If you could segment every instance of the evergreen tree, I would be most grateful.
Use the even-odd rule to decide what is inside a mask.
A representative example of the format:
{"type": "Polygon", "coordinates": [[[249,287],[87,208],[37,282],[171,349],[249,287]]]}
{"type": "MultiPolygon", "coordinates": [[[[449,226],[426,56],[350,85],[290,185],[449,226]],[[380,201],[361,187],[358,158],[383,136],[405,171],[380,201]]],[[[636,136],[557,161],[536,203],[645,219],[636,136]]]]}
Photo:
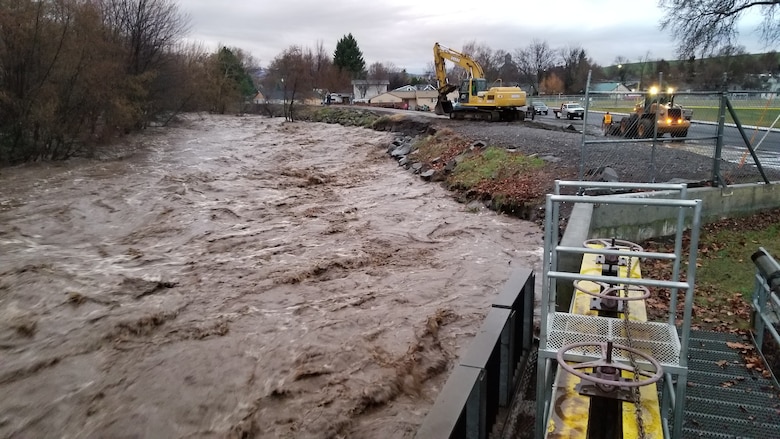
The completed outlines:
{"type": "Polygon", "coordinates": [[[230,81],[232,86],[244,97],[251,97],[256,93],[256,89],[250,74],[246,70],[240,58],[230,49],[226,47],[222,47],[218,53],[218,60],[220,69],[224,78],[230,81]]]}
{"type": "Polygon", "coordinates": [[[349,34],[343,37],[337,42],[336,49],[334,53],[334,65],[341,70],[346,70],[354,79],[359,78],[364,78],[366,75],[366,67],[363,55],[358,46],[357,42],[350,32],[349,34]]]}

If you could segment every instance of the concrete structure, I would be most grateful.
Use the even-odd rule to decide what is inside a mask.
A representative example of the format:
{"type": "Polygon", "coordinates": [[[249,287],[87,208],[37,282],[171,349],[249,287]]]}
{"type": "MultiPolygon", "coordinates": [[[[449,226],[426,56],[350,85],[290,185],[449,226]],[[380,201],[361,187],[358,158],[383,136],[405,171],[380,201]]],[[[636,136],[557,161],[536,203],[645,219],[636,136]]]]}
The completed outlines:
{"type": "MultiPolygon", "coordinates": [[[[703,203],[702,224],[714,222],[726,218],[746,216],[759,211],[780,207],[780,181],[770,185],[762,184],[748,184],[734,185],[724,188],[688,188],[688,199],[701,199],[703,203]]],[[[676,214],[667,209],[649,208],[642,211],[641,215],[628,216],[610,206],[603,205],[594,208],[590,221],[590,232],[592,236],[619,236],[620,238],[636,242],[659,236],[669,236],[675,232],[676,214]]],[[[656,198],[665,194],[663,192],[630,194],[634,197],[656,198]]]]}

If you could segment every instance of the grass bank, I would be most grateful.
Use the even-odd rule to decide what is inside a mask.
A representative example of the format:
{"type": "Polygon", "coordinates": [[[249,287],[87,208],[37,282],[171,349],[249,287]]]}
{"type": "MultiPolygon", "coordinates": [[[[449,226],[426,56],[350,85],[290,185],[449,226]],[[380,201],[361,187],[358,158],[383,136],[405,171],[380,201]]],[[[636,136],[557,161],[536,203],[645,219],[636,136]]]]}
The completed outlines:
{"type": "MultiPolygon", "coordinates": [[[[702,226],[699,247],[696,276],[696,291],[693,318],[693,324],[696,328],[727,332],[744,331],[750,328],[751,300],[754,286],[756,269],[750,257],[759,247],[763,247],[776,258],[780,256],[780,209],[755,214],[745,218],[730,218],[702,226]]],[[[670,290],[660,290],[658,295],[648,302],[649,313],[656,316],[667,315],[669,302],[670,290]]],[[[649,261],[643,265],[643,269],[654,277],[671,278],[672,265],[663,261],[649,261]]],[[[647,249],[673,252],[673,243],[662,240],[652,240],[643,244],[647,249]]],[[[688,248],[686,247],[684,260],[687,261],[688,248]]],[[[688,268],[683,265],[682,273],[688,268]]]]}
{"type": "Polygon", "coordinates": [[[495,210],[526,219],[535,219],[537,208],[542,204],[545,194],[550,190],[555,179],[545,161],[535,156],[529,156],[501,147],[488,145],[481,142],[469,143],[451,130],[443,129],[434,134],[420,138],[414,145],[414,152],[409,156],[438,172],[448,188],[456,193],[456,197],[464,202],[476,200],[483,202],[495,210]]]}

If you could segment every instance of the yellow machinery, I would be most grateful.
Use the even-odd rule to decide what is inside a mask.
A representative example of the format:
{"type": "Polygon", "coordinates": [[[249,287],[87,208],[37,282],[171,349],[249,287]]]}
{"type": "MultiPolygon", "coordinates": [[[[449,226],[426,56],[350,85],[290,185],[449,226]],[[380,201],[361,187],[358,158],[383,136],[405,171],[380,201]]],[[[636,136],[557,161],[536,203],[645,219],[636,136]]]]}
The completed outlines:
{"type": "Polygon", "coordinates": [[[633,113],[622,119],[617,127],[622,136],[627,137],[651,138],[656,132],[658,137],[662,137],[665,133],[669,133],[673,137],[687,137],[688,131],[691,124],[689,115],[686,119],[681,107],[674,104],[674,95],[671,90],[667,93],[658,93],[657,88],[651,88],[644,100],[636,105],[633,113]]]}
{"type": "Polygon", "coordinates": [[[541,318],[537,366],[536,439],[613,439],[617,438],[682,439],[688,375],[688,352],[693,305],[696,262],[702,202],[688,199],[687,185],[607,182],[556,181],[555,194],[547,196],[545,211],[545,237],[542,299],[540,305],[541,318]],[[646,251],[636,244],[618,239],[587,239],[578,246],[572,236],[595,231],[576,231],[568,238],[559,236],[560,213],[562,203],[573,205],[575,209],[593,205],[587,212],[603,221],[601,230],[614,231],[607,226],[615,215],[636,218],[638,211],[632,212],[630,206],[639,206],[643,209],[665,209],[678,215],[666,225],[674,232],[674,252],[646,251]],[[671,289],[666,321],[649,321],[644,301],[661,288],[671,289]],[[642,275],[639,264],[643,260],[666,260],[672,267],[672,279],[660,279],[642,275]],[[664,192],[667,196],[648,197],[596,196],[585,195],[589,192],[605,190],[618,191],[664,192]],[[575,294],[567,313],[565,301],[558,305],[556,297],[559,288],[571,280],[575,294]],[[687,272],[682,282],[683,240],[686,224],[690,224],[690,253],[687,258],[687,272]],[[561,189],[569,191],[575,188],[581,190],[583,195],[561,195],[561,189]],[[579,272],[561,269],[573,266],[579,259],[579,272]],[[681,311],[677,306],[678,294],[684,292],[681,311]]]}
{"type": "Polygon", "coordinates": [[[505,121],[524,120],[525,116],[526,93],[518,87],[489,87],[482,68],[477,62],[466,55],[435,43],[433,49],[439,96],[435,109],[436,114],[449,114],[450,118],[457,119],[471,118],[492,121],[505,121]],[[469,77],[461,82],[460,86],[448,83],[446,75],[445,60],[449,60],[469,71],[469,77]],[[449,100],[447,96],[457,89],[459,93],[456,103],[449,100]]]}
{"type": "MultiPolygon", "coordinates": [[[[648,364],[650,371],[635,369],[617,362],[610,364],[609,360],[585,363],[565,362],[559,355],[561,368],[554,383],[555,394],[553,398],[558,408],[552,411],[546,427],[545,437],[549,439],[594,438],[629,438],[662,439],[663,433],[656,381],[661,378],[662,368],[658,362],[641,350],[615,344],[603,344],[592,340],[563,347],[569,350],[590,345],[606,358],[632,355],[640,362],[648,364]],[[632,394],[631,384],[639,392],[632,394]],[[592,372],[583,374],[584,370],[592,368],[592,372]]],[[[575,295],[571,307],[571,313],[584,316],[605,316],[635,322],[647,322],[644,300],[651,294],[646,287],[619,284],[621,278],[641,279],[639,258],[615,257],[585,253],[583,257],[580,274],[594,276],[605,274],[615,277],[616,284],[574,280],[575,295]]],[[[588,248],[636,251],[644,251],[641,247],[628,241],[595,239],[586,241],[583,245],[588,248]]]]}

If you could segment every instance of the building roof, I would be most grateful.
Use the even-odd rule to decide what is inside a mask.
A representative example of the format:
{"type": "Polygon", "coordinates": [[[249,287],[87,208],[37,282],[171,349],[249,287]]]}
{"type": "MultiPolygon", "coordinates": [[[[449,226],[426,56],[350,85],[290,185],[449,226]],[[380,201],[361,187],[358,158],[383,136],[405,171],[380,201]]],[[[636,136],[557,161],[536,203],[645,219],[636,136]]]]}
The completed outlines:
{"type": "Polygon", "coordinates": [[[429,84],[419,84],[415,85],[406,85],[397,88],[391,91],[397,91],[401,92],[414,91],[436,91],[436,89],[433,85],[429,84]]]}
{"type": "Polygon", "coordinates": [[[591,85],[590,91],[599,92],[610,92],[619,91],[624,92],[629,90],[627,87],[619,82],[603,82],[601,83],[597,83],[591,85]]]}
{"type": "Polygon", "coordinates": [[[389,85],[389,80],[385,79],[369,79],[365,80],[359,79],[358,79],[350,81],[352,85],[389,85]]]}
{"type": "Polygon", "coordinates": [[[600,83],[592,84],[591,87],[591,91],[603,92],[607,92],[614,91],[619,85],[619,83],[613,82],[606,82],[604,83],[600,83]]]}

